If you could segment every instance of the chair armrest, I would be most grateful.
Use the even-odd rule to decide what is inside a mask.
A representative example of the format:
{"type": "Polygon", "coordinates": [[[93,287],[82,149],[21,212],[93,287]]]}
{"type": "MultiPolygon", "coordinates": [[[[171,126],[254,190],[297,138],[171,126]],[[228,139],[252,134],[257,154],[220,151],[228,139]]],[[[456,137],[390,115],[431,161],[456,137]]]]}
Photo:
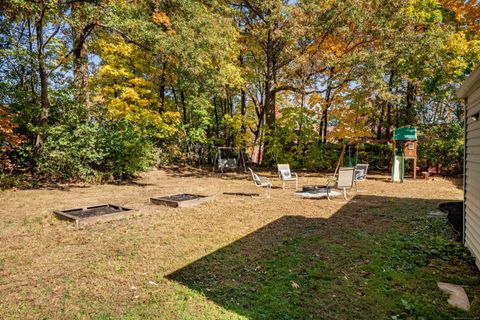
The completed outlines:
{"type": "Polygon", "coordinates": [[[336,180],[328,178],[327,181],[326,187],[328,188],[332,182],[335,182],[336,180]]]}
{"type": "Polygon", "coordinates": [[[297,180],[298,178],[298,177],[297,173],[292,173],[292,175],[294,175],[297,180]]]}

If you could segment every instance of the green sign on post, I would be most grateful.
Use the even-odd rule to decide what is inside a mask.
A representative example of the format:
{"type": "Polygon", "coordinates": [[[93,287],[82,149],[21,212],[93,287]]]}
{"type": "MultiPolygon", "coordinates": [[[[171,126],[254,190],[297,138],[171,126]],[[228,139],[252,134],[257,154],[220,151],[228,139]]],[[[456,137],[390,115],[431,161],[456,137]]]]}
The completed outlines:
{"type": "Polygon", "coordinates": [[[417,137],[416,128],[395,128],[394,131],[394,140],[397,141],[406,141],[404,140],[416,141],[417,139],[417,137]]]}

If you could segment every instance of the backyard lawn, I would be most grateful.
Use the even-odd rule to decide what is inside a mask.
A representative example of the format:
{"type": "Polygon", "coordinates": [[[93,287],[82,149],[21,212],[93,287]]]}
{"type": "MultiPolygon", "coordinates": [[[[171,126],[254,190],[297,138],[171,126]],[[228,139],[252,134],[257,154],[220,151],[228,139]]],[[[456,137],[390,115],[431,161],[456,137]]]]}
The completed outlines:
{"type": "MultiPolygon", "coordinates": [[[[480,312],[480,273],[448,224],[445,216],[430,215],[441,202],[462,199],[461,181],[445,179],[407,181],[404,185],[387,183],[385,176],[375,175],[360,186],[361,192],[349,194],[355,197],[347,202],[340,197],[332,201],[305,199],[295,196],[292,189],[273,188],[269,198],[226,195],[225,192],[260,192],[244,174],[231,173],[222,175],[192,169],[188,170],[149,171],[133,182],[124,184],[58,186],[0,192],[0,318],[7,319],[404,319],[412,318],[443,319],[478,316],[480,312]],[[103,203],[113,203],[137,210],[138,215],[130,218],[78,228],[53,216],[52,210],[88,206],[103,203]],[[214,201],[190,208],[172,208],[148,204],[149,197],[176,193],[196,193],[214,196],[214,201]],[[449,306],[445,295],[436,287],[438,281],[464,285],[471,302],[471,311],[465,312],[449,306]]],[[[316,174],[300,174],[300,184],[323,183],[327,177],[316,174]]]]}

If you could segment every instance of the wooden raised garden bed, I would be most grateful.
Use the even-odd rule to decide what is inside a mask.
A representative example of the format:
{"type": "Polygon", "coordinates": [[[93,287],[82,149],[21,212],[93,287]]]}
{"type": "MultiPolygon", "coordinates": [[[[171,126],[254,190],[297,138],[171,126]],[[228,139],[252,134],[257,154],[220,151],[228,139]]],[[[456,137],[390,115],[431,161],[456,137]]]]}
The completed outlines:
{"type": "Polygon", "coordinates": [[[58,218],[75,222],[76,226],[90,224],[98,222],[103,222],[123,218],[132,215],[135,211],[131,209],[116,205],[110,204],[103,204],[99,205],[91,206],[84,208],[79,208],[63,210],[57,210],[53,212],[58,218]]]}
{"type": "Polygon", "coordinates": [[[150,202],[154,204],[164,205],[172,207],[188,207],[197,205],[212,200],[212,197],[200,195],[192,194],[177,194],[177,195],[154,197],[150,198],[150,202]]]}

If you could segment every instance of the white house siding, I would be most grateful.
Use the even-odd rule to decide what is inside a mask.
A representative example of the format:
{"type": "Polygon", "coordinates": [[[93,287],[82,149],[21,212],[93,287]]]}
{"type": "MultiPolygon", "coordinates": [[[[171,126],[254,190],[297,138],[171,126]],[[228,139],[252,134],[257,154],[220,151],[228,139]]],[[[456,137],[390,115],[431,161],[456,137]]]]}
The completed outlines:
{"type": "Polygon", "coordinates": [[[466,99],[465,123],[465,155],[464,198],[464,216],[465,244],[476,258],[476,264],[480,269],[480,118],[476,122],[471,116],[480,112],[480,69],[477,69],[465,82],[458,92],[459,97],[466,99]]]}

